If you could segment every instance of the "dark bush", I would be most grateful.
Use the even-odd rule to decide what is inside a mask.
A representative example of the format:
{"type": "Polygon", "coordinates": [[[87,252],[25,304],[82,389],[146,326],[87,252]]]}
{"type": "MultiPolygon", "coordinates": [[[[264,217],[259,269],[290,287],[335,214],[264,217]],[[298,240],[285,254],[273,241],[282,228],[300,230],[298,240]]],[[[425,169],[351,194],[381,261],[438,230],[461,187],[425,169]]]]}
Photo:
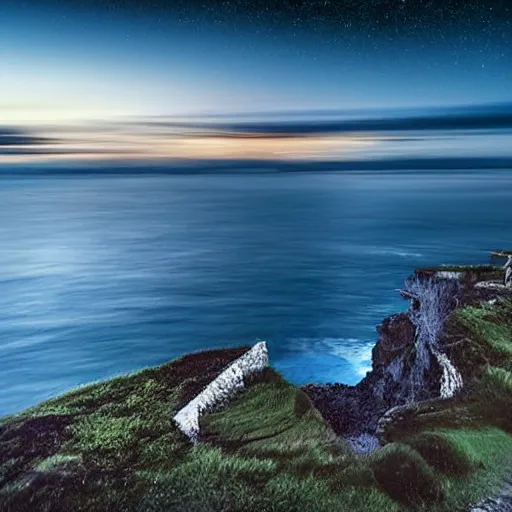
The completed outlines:
{"type": "Polygon", "coordinates": [[[394,499],[407,506],[417,506],[443,501],[443,489],[441,484],[436,478],[433,471],[419,453],[408,446],[392,443],[377,452],[372,462],[372,467],[375,478],[382,489],[394,499]]]}
{"type": "Polygon", "coordinates": [[[299,419],[303,417],[306,413],[310,411],[313,407],[312,403],[308,396],[302,391],[298,390],[296,394],[295,401],[294,411],[295,413],[295,417],[299,419]]]}
{"type": "Polygon", "coordinates": [[[462,453],[445,437],[440,434],[434,433],[424,433],[410,438],[404,442],[419,452],[422,456],[431,466],[445,474],[452,476],[462,476],[466,475],[472,471],[473,467],[471,463],[466,456],[462,453]]]}
{"type": "Polygon", "coordinates": [[[259,383],[267,383],[271,382],[276,383],[283,385],[287,385],[287,384],[283,377],[272,368],[270,367],[265,367],[262,371],[254,373],[249,375],[244,378],[244,383],[246,387],[250,387],[259,383]]]}

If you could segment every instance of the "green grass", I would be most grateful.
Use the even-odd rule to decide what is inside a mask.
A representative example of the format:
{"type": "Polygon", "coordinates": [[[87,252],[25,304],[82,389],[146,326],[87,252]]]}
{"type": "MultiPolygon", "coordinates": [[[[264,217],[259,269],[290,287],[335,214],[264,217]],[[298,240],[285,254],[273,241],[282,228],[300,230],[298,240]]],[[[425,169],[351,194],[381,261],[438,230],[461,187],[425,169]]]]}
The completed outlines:
{"type": "Polygon", "coordinates": [[[224,454],[214,448],[206,446],[195,450],[185,465],[163,475],[147,473],[143,476],[152,484],[150,492],[146,495],[141,504],[141,510],[155,512],[164,510],[210,512],[252,512],[256,511],[281,512],[297,511],[312,512],[331,512],[335,510],[357,512],[365,512],[385,508],[390,512],[397,512],[402,509],[388,497],[378,490],[348,487],[342,492],[334,492],[326,481],[311,476],[301,477],[285,472],[279,471],[270,463],[259,459],[246,459],[224,454]]]}
{"type": "Polygon", "coordinates": [[[227,450],[250,456],[275,458],[281,468],[300,474],[309,474],[321,465],[335,463],[339,466],[346,466],[354,457],[348,446],[338,439],[326,424],[305,394],[278,376],[257,383],[233,401],[227,409],[203,417],[201,428],[205,440],[223,447],[227,450]],[[257,415],[252,411],[261,411],[257,415]]]}
{"type": "Polygon", "coordinates": [[[299,510],[329,511],[343,503],[347,510],[364,511],[385,507],[392,511],[400,509],[390,498],[358,477],[355,467],[365,471],[345,444],[341,443],[314,408],[307,396],[269,369],[250,383],[248,389],[235,397],[229,407],[203,418],[203,444],[193,447],[172,422],[173,415],[240,352],[227,351],[188,356],[169,364],[79,389],[5,420],[0,425],[0,501],[12,512],[30,510],[51,511],[57,502],[63,509],[76,511],[133,510],[233,511],[246,510],[299,510]]]}
{"type": "Polygon", "coordinates": [[[467,307],[456,311],[455,318],[458,321],[470,331],[474,340],[483,342],[492,353],[496,352],[498,357],[508,357],[512,355],[512,325],[510,320],[512,313],[512,302],[508,301],[498,308],[480,307],[467,307]]]}
{"type": "Polygon", "coordinates": [[[486,374],[482,380],[482,384],[486,393],[491,396],[495,396],[496,398],[510,400],[512,399],[512,372],[506,370],[502,368],[492,367],[488,367],[486,374]]]}
{"type": "Polygon", "coordinates": [[[72,471],[82,464],[82,457],[78,455],[64,455],[56,454],[58,455],[51,456],[45,459],[38,464],[34,467],[34,471],[44,473],[53,472],[72,471]]]}
{"type": "Polygon", "coordinates": [[[188,441],[172,422],[173,415],[236,357],[245,352],[242,348],[189,355],[165,365],[78,389],[0,422],[0,502],[5,501],[11,510],[25,510],[28,502],[32,510],[50,510],[52,503],[59,502],[68,510],[80,510],[87,504],[87,510],[115,510],[121,506],[133,508],[140,499],[144,482],[136,478],[135,469],[167,468],[178,463],[190,448],[188,441]],[[70,460],[78,457],[80,462],[70,474],[70,460]],[[56,461],[69,461],[56,467],[56,461]]]}
{"type": "Polygon", "coordinates": [[[468,502],[475,503],[484,497],[495,494],[500,489],[504,476],[512,470],[512,436],[497,428],[490,427],[481,429],[453,430],[440,430],[436,433],[442,436],[454,446],[455,450],[462,454],[475,469],[469,475],[446,477],[443,482],[446,498],[439,508],[440,512],[450,512],[456,510],[466,510],[468,502]]]}
{"type": "Polygon", "coordinates": [[[141,509],[150,511],[173,510],[205,510],[255,510],[257,496],[255,485],[259,482],[265,482],[272,478],[277,472],[275,463],[271,460],[251,459],[225,454],[218,448],[206,445],[193,448],[181,464],[166,472],[153,472],[140,473],[141,478],[146,478],[151,485],[151,489],[141,502],[141,509]]]}
{"type": "Polygon", "coordinates": [[[372,458],[371,465],[377,482],[391,497],[409,507],[416,507],[427,505],[431,507],[443,500],[444,496],[444,491],[442,483],[436,476],[434,471],[420,454],[409,446],[398,443],[391,443],[376,452],[372,458]]]}
{"type": "Polygon", "coordinates": [[[497,427],[483,427],[481,428],[439,428],[435,430],[427,430],[410,437],[403,437],[402,440],[409,448],[400,443],[390,443],[374,454],[373,468],[378,482],[389,494],[402,503],[427,511],[451,512],[456,511],[466,511],[470,504],[477,503],[480,499],[498,492],[504,477],[512,468],[512,436],[497,427]]]}

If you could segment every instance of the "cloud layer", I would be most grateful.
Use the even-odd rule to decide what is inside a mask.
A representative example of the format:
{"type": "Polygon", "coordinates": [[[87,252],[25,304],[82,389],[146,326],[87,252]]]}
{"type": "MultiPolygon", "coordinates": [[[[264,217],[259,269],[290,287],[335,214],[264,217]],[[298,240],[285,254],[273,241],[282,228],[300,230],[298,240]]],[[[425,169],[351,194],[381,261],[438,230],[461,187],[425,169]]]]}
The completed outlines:
{"type": "Polygon", "coordinates": [[[0,163],[76,160],[84,162],[105,161],[148,161],[175,162],[199,160],[221,161],[338,162],[357,166],[357,162],[363,162],[416,161],[435,158],[453,162],[466,162],[472,159],[512,158],[512,104],[494,104],[430,110],[355,112],[304,112],[272,113],[241,117],[232,115],[179,118],[145,118],[64,126],[0,127],[0,163]]]}

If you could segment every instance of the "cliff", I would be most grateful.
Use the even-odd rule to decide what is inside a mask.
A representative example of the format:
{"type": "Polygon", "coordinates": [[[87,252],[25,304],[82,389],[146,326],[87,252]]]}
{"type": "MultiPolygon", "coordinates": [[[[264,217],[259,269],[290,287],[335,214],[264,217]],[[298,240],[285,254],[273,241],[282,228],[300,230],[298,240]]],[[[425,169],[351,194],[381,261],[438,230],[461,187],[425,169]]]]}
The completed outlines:
{"type": "MultiPolygon", "coordinates": [[[[470,459],[486,466],[490,473],[501,471],[482,453],[476,454],[478,444],[488,444],[490,452],[495,434],[509,440],[512,430],[512,289],[503,286],[503,269],[490,266],[462,267],[458,266],[416,270],[405,283],[401,296],[410,301],[409,311],[387,317],[377,329],[379,336],[372,353],[372,369],[357,386],[348,386],[339,384],[309,385],[302,388],[338,435],[344,437],[359,453],[368,453],[391,443],[401,443],[413,447],[436,469],[447,464],[442,470],[448,475],[463,474],[467,477],[472,473],[470,459]],[[465,450],[465,470],[456,466],[461,462],[450,461],[449,453],[457,453],[458,458],[465,450]]],[[[506,511],[512,508],[511,491],[507,487],[497,504],[491,501],[486,510],[506,511]]],[[[512,447],[508,446],[500,463],[512,475],[512,447]]],[[[468,495],[477,488],[479,484],[468,484],[468,495]]]]}
{"type": "MultiPolygon", "coordinates": [[[[502,286],[503,270],[498,267],[487,266],[457,267],[451,266],[434,269],[418,269],[406,281],[401,295],[411,303],[407,312],[393,315],[385,319],[377,329],[379,336],[372,353],[372,369],[357,386],[347,386],[339,384],[304,386],[304,390],[338,434],[352,439],[362,434],[384,436],[383,423],[389,416],[383,417],[384,413],[399,406],[416,405],[425,401],[442,403],[453,396],[464,397],[471,393],[482,372],[492,365],[501,365],[504,357],[508,357],[507,345],[496,346],[497,330],[512,327],[512,289],[502,286]],[[492,325],[483,338],[481,330],[492,325]]],[[[507,333],[500,333],[500,338],[506,343],[507,333]]]]}
{"type": "MultiPolygon", "coordinates": [[[[379,338],[372,355],[372,369],[358,386],[337,385],[294,387],[270,368],[246,372],[248,348],[210,351],[186,356],[168,364],[76,390],[0,421],[0,511],[281,511],[348,511],[355,512],[419,510],[438,512],[467,511],[470,507],[505,512],[511,501],[503,484],[512,467],[512,292],[499,285],[503,271],[494,267],[447,267],[417,270],[405,283],[403,295],[411,303],[408,311],[385,319],[378,329],[379,338]],[[194,410],[194,444],[180,429],[180,412],[194,410]],[[220,389],[222,404],[197,413],[194,404],[212,405],[211,390],[220,389]],[[226,401],[227,390],[236,392],[226,401]]],[[[263,369],[267,360],[258,356],[256,364],[263,369]]]]}

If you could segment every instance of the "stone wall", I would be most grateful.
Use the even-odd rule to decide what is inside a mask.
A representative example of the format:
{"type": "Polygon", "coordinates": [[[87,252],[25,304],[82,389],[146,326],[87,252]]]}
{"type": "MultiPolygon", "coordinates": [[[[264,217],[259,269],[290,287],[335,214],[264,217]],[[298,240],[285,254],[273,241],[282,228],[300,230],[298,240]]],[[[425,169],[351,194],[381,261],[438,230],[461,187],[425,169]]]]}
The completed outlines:
{"type": "Polygon", "coordinates": [[[173,419],[183,433],[187,435],[193,442],[197,442],[199,433],[199,419],[201,415],[214,409],[228,400],[237,391],[243,388],[245,383],[245,378],[261,371],[269,365],[268,351],[266,342],[259,342],[243,355],[232,363],[199,394],[176,414],[173,419]]]}

